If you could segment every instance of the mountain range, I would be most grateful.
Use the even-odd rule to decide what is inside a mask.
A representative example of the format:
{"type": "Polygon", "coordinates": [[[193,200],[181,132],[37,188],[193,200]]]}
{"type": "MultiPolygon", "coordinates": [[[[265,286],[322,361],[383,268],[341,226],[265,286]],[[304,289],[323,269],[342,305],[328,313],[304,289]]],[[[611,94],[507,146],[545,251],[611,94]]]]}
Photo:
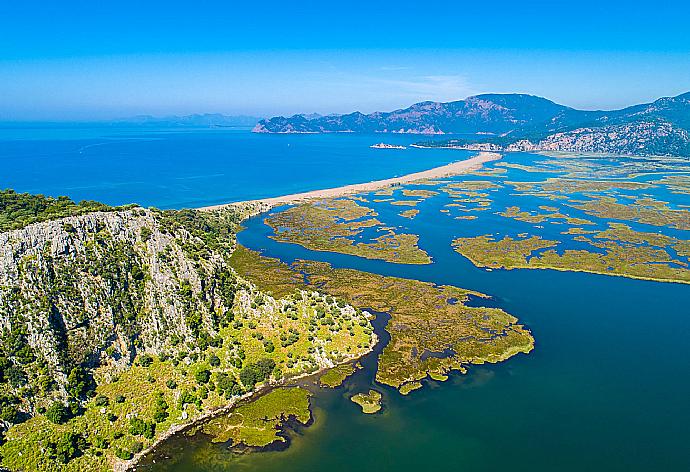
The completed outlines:
{"type": "Polygon", "coordinates": [[[370,133],[404,133],[426,135],[462,135],[451,139],[428,141],[420,144],[424,146],[439,146],[486,150],[532,151],[537,150],[590,152],[643,155],[675,155],[690,156],[690,92],[678,96],[661,98],[653,102],[610,111],[588,111],[571,108],[541,97],[523,94],[483,94],[452,102],[421,102],[400,110],[367,114],[356,112],[350,114],[321,116],[307,115],[281,116],[259,121],[252,131],[260,133],[316,133],[339,132],[370,133]]]}

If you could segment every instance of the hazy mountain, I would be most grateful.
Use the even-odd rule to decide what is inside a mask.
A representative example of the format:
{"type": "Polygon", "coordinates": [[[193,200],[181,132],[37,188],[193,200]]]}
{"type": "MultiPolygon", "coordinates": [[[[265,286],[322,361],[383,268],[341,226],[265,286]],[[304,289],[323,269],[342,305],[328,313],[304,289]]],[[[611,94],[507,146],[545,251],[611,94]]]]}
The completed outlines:
{"type": "Polygon", "coordinates": [[[676,97],[662,98],[653,102],[610,111],[583,111],[558,104],[544,98],[522,94],[483,94],[452,102],[421,102],[404,109],[388,112],[377,112],[366,115],[359,112],[308,118],[302,114],[289,117],[276,117],[259,121],[253,132],[270,133],[313,133],[336,132],[379,133],[407,133],[432,135],[453,134],[476,134],[477,138],[424,143],[428,145],[452,145],[456,147],[531,150],[546,148],[550,150],[576,150],[586,152],[600,152],[678,155],[690,155],[690,92],[676,97]]]}
{"type": "Polygon", "coordinates": [[[141,115],[115,120],[115,124],[126,124],[150,126],[192,127],[251,127],[257,124],[261,119],[257,117],[241,115],[237,116],[231,116],[215,113],[217,114],[196,114],[180,116],[173,116],[159,117],[148,115],[141,115]]]}

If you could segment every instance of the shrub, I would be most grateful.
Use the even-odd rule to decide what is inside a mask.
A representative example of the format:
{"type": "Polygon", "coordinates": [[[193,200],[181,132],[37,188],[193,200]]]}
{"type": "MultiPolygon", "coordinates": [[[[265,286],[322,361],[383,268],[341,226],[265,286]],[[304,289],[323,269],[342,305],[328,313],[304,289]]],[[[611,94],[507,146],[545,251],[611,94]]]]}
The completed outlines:
{"type": "Polygon", "coordinates": [[[45,415],[48,420],[55,424],[62,424],[66,422],[70,417],[70,413],[68,409],[60,402],[56,401],[51,404],[47,409],[45,415]]]}
{"type": "Polygon", "coordinates": [[[115,455],[119,458],[123,460],[128,460],[132,459],[133,455],[132,453],[126,450],[120,448],[116,448],[115,455]]]}
{"type": "Polygon", "coordinates": [[[152,439],[155,435],[155,423],[148,423],[139,418],[131,418],[129,432],[133,435],[139,435],[143,436],[148,439],[152,439]]]}
{"type": "Polygon", "coordinates": [[[202,384],[207,384],[210,379],[210,375],[211,375],[210,371],[204,369],[199,371],[195,374],[195,379],[197,383],[202,384]]]}
{"type": "Polygon", "coordinates": [[[99,407],[104,407],[109,405],[109,398],[103,395],[98,395],[100,396],[97,396],[94,402],[95,405],[99,407]]]}
{"type": "Polygon", "coordinates": [[[82,436],[72,432],[68,432],[60,437],[57,442],[49,444],[49,449],[58,461],[64,464],[68,463],[72,459],[82,454],[82,450],[86,444],[82,436]]]}

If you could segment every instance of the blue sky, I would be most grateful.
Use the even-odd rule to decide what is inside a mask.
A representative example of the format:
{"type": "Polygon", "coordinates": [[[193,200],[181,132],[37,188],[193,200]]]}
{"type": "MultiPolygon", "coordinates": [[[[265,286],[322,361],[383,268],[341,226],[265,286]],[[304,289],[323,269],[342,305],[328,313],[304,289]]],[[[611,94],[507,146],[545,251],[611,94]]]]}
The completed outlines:
{"type": "Polygon", "coordinates": [[[620,107],[690,90],[690,36],[687,25],[690,9],[687,1],[636,2],[632,1],[436,2],[375,1],[361,2],[262,1],[236,5],[231,1],[32,1],[0,3],[0,120],[43,120],[102,119],[140,114],[182,114],[199,112],[268,115],[315,111],[320,113],[398,109],[420,100],[454,100],[485,92],[522,92],[541,95],[567,105],[588,109],[620,107]]]}

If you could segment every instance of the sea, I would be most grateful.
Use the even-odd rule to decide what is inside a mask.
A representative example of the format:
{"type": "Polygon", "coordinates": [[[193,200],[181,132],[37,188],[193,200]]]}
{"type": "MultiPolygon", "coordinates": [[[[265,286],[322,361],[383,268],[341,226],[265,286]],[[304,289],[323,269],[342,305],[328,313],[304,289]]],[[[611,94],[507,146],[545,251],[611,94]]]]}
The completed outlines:
{"type": "MultiPolygon", "coordinates": [[[[542,270],[487,270],[478,268],[452,249],[450,242],[470,229],[495,234],[522,231],[521,227],[456,220],[424,201],[415,220],[396,219],[397,211],[380,209],[381,217],[420,235],[419,246],[432,256],[432,265],[405,265],[307,249],[268,238],[272,233],[262,217],[250,219],[238,237],[241,244],[287,262],[301,258],[328,262],[332,265],[462,287],[491,295],[490,303],[518,317],[533,333],[536,348],[528,355],[518,355],[500,364],[472,366],[466,375],[452,374],[447,382],[424,381],[424,387],[405,396],[375,382],[376,352],[363,360],[364,367],[337,389],[316,389],[312,398],[313,424],[288,431],[289,448],[245,455],[201,436],[180,436],[166,442],[141,470],[168,471],[297,471],[503,471],[690,471],[690,286],[583,273],[542,270]],[[369,388],[383,392],[382,413],[367,416],[348,398],[369,388]]],[[[245,130],[48,129],[0,131],[0,187],[19,191],[100,201],[111,204],[135,203],[162,208],[186,208],[279,195],[392,177],[445,164],[472,155],[465,151],[436,149],[376,150],[368,147],[378,142],[407,145],[419,138],[405,135],[257,135],[245,130]]],[[[530,164],[538,157],[528,154],[507,155],[503,161],[530,164]]],[[[669,202],[687,204],[687,195],[668,195],[669,202]]],[[[377,317],[377,332],[383,333],[386,317],[377,317]]],[[[518,198],[508,191],[503,197],[507,204],[518,198]]],[[[532,176],[516,172],[515,180],[529,180],[532,176]]],[[[687,239],[688,232],[673,231],[673,236],[687,239]]]]}

